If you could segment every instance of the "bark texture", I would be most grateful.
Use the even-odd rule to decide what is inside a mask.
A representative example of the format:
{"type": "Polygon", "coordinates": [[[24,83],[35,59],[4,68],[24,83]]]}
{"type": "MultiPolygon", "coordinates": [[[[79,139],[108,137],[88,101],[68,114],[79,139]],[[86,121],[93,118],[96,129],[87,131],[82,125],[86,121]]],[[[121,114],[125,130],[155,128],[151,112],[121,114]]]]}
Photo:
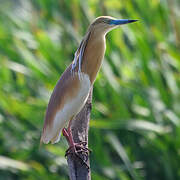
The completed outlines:
{"type": "MultiPolygon", "coordinates": [[[[72,127],[71,128],[74,141],[75,142],[77,143],[86,141],[87,142],[87,146],[85,147],[88,147],[88,134],[90,117],[92,102],[92,94],[93,88],[92,88],[89,95],[88,99],[84,107],[83,108],[75,118],[72,123],[72,127]]],[[[91,180],[91,174],[90,169],[89,156],[85,153],[81,152],[77,154],[79,154],[79,157],[75,155],[69,154],[67,155],[67,159],[69,170],[70,180],[91,180]],[[89,170],[87,166],[87,164],[89,166],[89,170]]]]}

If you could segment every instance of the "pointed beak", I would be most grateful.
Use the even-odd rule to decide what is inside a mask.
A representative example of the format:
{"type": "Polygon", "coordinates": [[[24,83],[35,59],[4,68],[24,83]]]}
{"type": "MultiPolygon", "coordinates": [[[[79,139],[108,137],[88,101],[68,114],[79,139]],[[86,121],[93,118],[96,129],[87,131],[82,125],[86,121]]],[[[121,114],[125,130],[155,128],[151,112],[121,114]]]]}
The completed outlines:
{"type": "Polygon", "coordinates": [[[122,19],[118,20],[112,20],[108,23],[111,25],[119,25],[126,24],[138,21],[139,20],[131,20],[125,19],[122,19]]]}

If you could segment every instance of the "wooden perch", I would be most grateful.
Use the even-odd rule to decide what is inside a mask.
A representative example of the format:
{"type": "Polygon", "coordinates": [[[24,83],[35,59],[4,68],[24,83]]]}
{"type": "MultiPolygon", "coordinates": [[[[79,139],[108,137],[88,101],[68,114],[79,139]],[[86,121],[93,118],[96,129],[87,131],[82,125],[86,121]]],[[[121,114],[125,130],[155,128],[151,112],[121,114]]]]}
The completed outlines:
{"type": "MultiPolygon", "coordinates": [[[[78,114],[73,121],[72,126],[71,128],[74,141],[75,142],[77,143],[82,142],[87,142],[87,146],[85,147],[88,147],[88,134],[90,117],[92,100],[92,94],[93,88],[92,88],[89,94],[88,100],[83,108],[78,114]]],[[[79,157],[75,155],[71,154],[69,154],[67,155],[67,159],[69,170],[70,180],[89,180],[91,179],[90,168],[89,169],[88,170],[87,165],[90,167],[89,159],[89,157],[87,154],[83,153],[78,153],[79,155],[79,157]],[[82,162],[84,161],[85,163],[82,162]]]]}

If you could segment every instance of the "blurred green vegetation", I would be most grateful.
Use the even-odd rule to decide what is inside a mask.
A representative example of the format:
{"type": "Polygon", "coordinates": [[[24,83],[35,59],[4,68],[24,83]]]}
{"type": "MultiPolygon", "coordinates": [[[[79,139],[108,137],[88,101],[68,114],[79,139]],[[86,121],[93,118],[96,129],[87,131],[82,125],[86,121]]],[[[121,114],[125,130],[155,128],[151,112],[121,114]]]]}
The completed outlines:
{"type": "Polygon", "coordinates": [[[92,180],[175,180],[180,179],[180,10],[180,0],[154,0],[150,1],[142,0],[86,0],[28,0],[1,0],[0,11],[0,179],[6,180],[19,179],[35,180],[40,179],[63,180],[68,179],[68,169],[64,154],[67,147],[64,137],[58,145],[44,145],[39,148],[39,142],[45,110],[52,90],[64,69],[70,64],[80,41],[85,33],[90,22],[96,17],[102,15],[109,15],[118,18],[140,19],[140,22],[125,25],[118,29],[114,30],[107,35],[107,48],[104,62],[94,86],[93,107],[91,118],[89,137],[89,146],[93,151],[91,158],[92,180]]]}

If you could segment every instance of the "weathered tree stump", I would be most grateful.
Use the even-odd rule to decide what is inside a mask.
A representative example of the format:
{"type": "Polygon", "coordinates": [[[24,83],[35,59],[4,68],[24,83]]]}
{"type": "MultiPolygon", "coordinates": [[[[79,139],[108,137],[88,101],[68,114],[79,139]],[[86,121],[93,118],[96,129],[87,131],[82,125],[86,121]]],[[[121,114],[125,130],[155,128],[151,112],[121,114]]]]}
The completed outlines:
{"type": "MultiPolygon", "coordinates": [[[[90,116],[91,112],[92,100],[92,94],[93,88],[92,88],[89,94],[89,96],[85,105],[83,108],[78,114],[73,121],[72,124],[71,128],[74,141],[74,142],[78,143],[83,142],[87,142],[87,144],[83,146],[86,147],[88,147],[88,135],[90,116]]],[[[70,180],[91,180],[90,164],[89,160],[89,156],[87,153],[81,152],[77,154],[79,155],[78,156],[74,154],[67,154],[67,159],[69,170],[70,180]]]]}

